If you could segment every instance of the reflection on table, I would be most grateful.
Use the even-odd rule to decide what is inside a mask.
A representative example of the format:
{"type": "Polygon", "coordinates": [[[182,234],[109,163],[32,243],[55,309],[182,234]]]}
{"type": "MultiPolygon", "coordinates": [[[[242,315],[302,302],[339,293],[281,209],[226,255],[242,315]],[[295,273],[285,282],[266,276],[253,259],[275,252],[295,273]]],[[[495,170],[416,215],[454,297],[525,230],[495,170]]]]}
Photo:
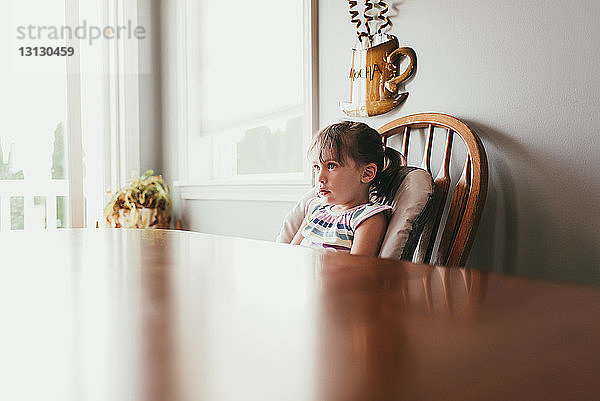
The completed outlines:
{"type": "Polygon", "coordinates": [[[0,388],[0,399],[93,400],[365,400],[596,399],[600,389],[596,376],[600,368],[600,289],[531,280],[463,269],[452,269],[355,256],[321,253],[299,247],[178,231],[106,230],[69,230],[52,233],[12,233],[0,235],[3,246],[0,287],[0,312],[3,317],[0,369],[6,381],[0,388]]]}

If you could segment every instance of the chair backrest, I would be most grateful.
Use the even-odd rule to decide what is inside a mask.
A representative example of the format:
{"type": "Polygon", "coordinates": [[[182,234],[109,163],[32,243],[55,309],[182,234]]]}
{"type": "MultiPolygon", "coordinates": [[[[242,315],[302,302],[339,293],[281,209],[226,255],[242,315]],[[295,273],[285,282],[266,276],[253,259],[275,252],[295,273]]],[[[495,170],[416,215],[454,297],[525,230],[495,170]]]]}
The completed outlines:
{"type": "Polygon", "coordinates": [[[435,177],[433,191],[428,210],[429,218],[424,227],[416,253],[413,260],[417,262],[451,266],[464,266],[475,236],[485,201],[487,190],[488,172],[486,154],[480,139],[463,122],[452,116],[436,113],[424,113],[406,116],[387,123],[378,130],[386,144],[389,137],[396,135],[401,135],[401,151],[408,159],[411,130],[420,129],[426,136],[422,153],[421,167],[431,173],[432,152],[434,140],[440,139],[445,140],[440,170],[435,177]],[[466,154],[461,177],[458,179],[448,206],[446,204],[451,185],[450,162],[452,158],[452,146],[455,135],[460,136],[466,145],[466,154]],[[448,210],[446,219],[442,224],[442,217],[446,208],[448,210]]]}

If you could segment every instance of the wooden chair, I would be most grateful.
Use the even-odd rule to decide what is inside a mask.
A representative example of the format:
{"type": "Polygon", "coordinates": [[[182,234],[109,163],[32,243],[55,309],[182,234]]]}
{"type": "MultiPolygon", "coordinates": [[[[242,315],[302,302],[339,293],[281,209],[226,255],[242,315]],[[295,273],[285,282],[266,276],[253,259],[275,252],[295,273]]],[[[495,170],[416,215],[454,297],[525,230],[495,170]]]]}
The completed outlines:
{"type": "Polygon", "coordinates": [[[484,148],[479,138],[462,122],[456,118],[448,115],[435,113],[422,113],[403,117],[387,123],[378,130],[386,144],[390,136],[400,135],[402,149],[398,149],[408,158],[411,132],[420,129],[426,135],[421,166],[431,174],[432,151],[434,140],[445,140],[440,169],[435,178],[433,192],[428,209],[429,218],[425,225],[413,260],[417,262],[451,266],[464,266],[474,239],[486,198],[488,175],[487,160],[484,148]],[[466,154],[462,174],[455,186],[449,205],[446,204],[451,184],[450,164],[455,134],[461,137],[466,147],[466,154]],[[447,217],[443,224],[440,223],[447,207],[447,217]]]}

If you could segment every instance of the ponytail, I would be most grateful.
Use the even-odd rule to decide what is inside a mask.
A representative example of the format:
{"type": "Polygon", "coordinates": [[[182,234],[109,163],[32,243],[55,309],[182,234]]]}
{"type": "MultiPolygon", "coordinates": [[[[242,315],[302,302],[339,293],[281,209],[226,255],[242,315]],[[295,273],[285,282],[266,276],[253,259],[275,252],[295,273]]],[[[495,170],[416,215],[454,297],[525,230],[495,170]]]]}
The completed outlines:
{"type": "Polygon", "coordinates": [[[403,157],[399,152],[392,148],[386,146],[384,152],[384,162],[382,171],[378,173],[375,183],[371,187],[370,192],[371,198],[381,203],[391,205],[394,199],[396,193],[405,175],[401,173],[404,168],[403,157]]]}

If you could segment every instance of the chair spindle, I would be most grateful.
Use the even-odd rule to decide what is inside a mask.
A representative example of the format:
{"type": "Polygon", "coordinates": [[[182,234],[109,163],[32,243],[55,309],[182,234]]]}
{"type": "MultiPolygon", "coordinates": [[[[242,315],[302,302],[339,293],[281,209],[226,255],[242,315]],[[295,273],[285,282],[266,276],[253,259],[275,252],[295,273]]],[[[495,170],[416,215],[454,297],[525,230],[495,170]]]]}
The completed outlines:
{"type": "Polygon", "coordinates": [[[410,126],[409,128],[408,126],[404,128],[403,134],[402,149],[402,153],[405,157],[408,162],[409,141],[410,137],[410,126]]]}
{"type": "Polygon", "coordinates": [[[469,195],[471,184],[471,157],[468,155],[463,172],[454,190],[446,222],[446,228],[440,242],[437,259],[433,262],[436,264],[446,264],[450,251],[455,239],[463,217],[469,195]]]}
{"type": "Polygon", "coordinates": [[[445,201],[449,192],[450,180],[449,167],[451,156],[453,137],[453,131],[448,128],[446,139],[444,154],[444,159],[441,167],[434,181],[430,213],[432,215],[424,227],[417,253],[415,261],[422,263],[429,263],[431,258],[432,253],[444,208],[445,201]]]}
{"type": "Polygon", "coordinates": [[[425,169],[430,175],[432,174],[431,169],[431,156],[433,137],[434,126],[430,123],[428,127],[428,132],[426,142],[423,159],[421,167],[425,169]]]}

